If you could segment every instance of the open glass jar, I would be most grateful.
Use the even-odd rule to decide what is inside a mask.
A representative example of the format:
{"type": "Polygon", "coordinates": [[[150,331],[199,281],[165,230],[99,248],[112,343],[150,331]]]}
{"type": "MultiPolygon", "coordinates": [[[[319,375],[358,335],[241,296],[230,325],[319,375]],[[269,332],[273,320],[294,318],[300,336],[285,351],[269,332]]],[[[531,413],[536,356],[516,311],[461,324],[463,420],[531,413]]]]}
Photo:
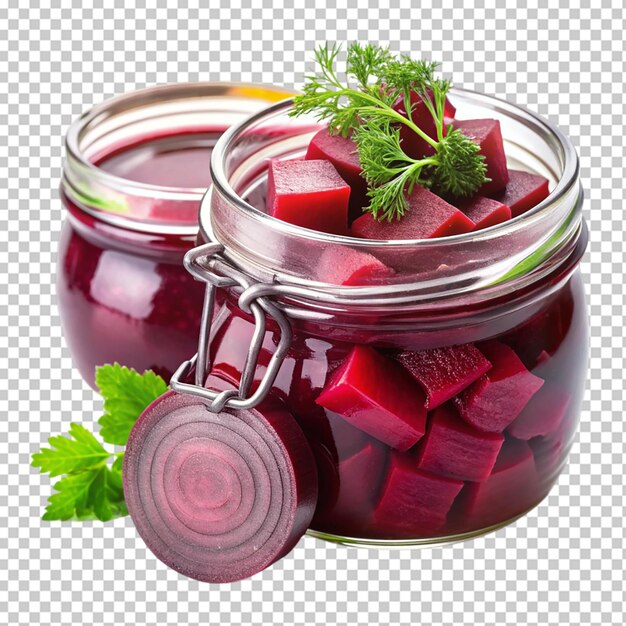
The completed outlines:
{"type": "Polygon", "coordinates": [[[510,167],[536,172],[550,179],[551,195],[532,210],[508,222],[478,232],[433,240],[380,242],[323,234],[275,220],[262,211],[269,159],[301,157],[317,127],[313,120],[288,118],[291,102],[279,103],[225,133],[212,153],[211,170],[214,183],[202,203],[200,215],[201,236],[209,245],[193,256],[189,266],[200,279],[210,273],[218,286],[212,328],[204,328],[200,344],[201,375],[195,381],[202,384],[205,362],[217,374],[240,383],[253,393],[278,356],[282,363],[268,393],[282,402],[302,427],[317,461],[320,494],[310,533],[329,540],[367,544],[411,544],[436,543],[474,536],[505,525],[540,503],[562,471],[575,433],[584,386],[587,356],[587,323],[583,288],[577,265],[587,244],[576,153],[568,139],[544,120],[516,106],[473,92],[453,89],[450,99],[467,118],[497,118],[501,124],[510,167]],[[411,410],[420,382],[447,390],[437,402],[430,395],[425,432],[413,446],[390,417],[411,410]],[[343,269],[369,254],[396,271],[368,286],[345,286],[343,269]],[[291,331],[288,349],[280,338],[286,333],[270,318],[263,333],[249,306],[259,298],[268,298],[288,320],[291,331]],[[476,375],[450,392],[468,367],[476,375]],[[254,373],[246,364],[249,353],[258,358],[254,373]],[[345,383],[348,378],[358,381],[359,393],[345,383]],[[359,404],[371,407],[367,417],[357,409],[359,404]],[[405,384],[412,370],[414,387],[405,384]],[[489,362],[484,370],[478,362],[482,357],[489,362]]]}
{"type": "Polygon", "coordinates": [[[116,97],[88,111],[70,127],[66,141],[67,154],[60,191],[67,215],[60,242],[57,275],[57,291],[62,324],[75,363],[85,380],[93,385],[96,366],[116,361],[141,371],[150,368],[168,378],[180,363],[195,351],[204,291],[183,269],[182,257],[196,242],[198,205],[210,182],[209,161],[212,148],[225,129],[272,103],[286,98],[291,91],[259,85],[227,83],[189,83],[154,87],[116,97]]]}

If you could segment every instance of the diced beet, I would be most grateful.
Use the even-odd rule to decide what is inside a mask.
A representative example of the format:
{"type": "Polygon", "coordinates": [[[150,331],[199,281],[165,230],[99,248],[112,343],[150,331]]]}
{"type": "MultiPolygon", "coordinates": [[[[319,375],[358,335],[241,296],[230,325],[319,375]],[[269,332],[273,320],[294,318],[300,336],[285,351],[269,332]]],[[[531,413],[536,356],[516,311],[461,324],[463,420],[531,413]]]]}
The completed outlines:
{"type": "MultiPolygon", "coordinates": [[[[415,92],[411,92],[410,96],[411,114],[411,120],[427,135],[436,140],[437,138],[437,131],[434,119],[420,95],[415,92]]],[[[417,159],[434,154],[435,148],[417,134],[405,124],[400,125],[400,137],[403,150],[411,157],[417,159]]],[[[444,107],[444,118],[453,118],[456,111],[455,107],[446,99],[444,107]]],[[[399,97],[393,108],[403,116],[408,117],[405,106],[403,97],[399,97]]],[[[444,136],[447,129],[447,127],[444,123],[444,136]]]]}
{"type": "MultiPolygon", "coordinates": [[[[492,119],[476,119],[474,120],[457,120],[453,121],[453,127],[458,129],[480,146],[480,153],[484,155],[487,168],[486,176],[492,180],[483,184],[479,190],[480,195],[490,195],[505,188],[509,180],[509,176],[499,120],[492,119]]],[[[504,204],[510,206],[506,201],[500,200],[504,204]]]]}
{"type": "Polygon", "coordinates": [[[340,248],[332,247],[325,250],[320,257],[318,265],[318,278],[322,281],[337,285],[350,285],[354,286],[380,283],[382,279],[389,278],[394,275],[395,271],[370,254],[345,247],[340,248]]]}
{"type": "Polygon", "coordinates": [[[453,406],[447,404],[440,407],[429,416],[427,433],[420,442],[418,454],[418,468],[436,474],[465,481],[479,481],[487,478],[491,473],[504,440],[502,434],[481,432],[469,426],[459,416],[453,406]]]}
{"type": "Polygon", "coordinates": [[[388,472],[372,517],[373,527],[376,534],[387,535],[397,538],[427,536],[436,535],[445,524],[447,515],[456,497],[463,487],[463,482],[429,473],[417,468],[413,456],[395,452],[391,456],[388,472]]]}
{"type": "MultiPolygon", "coordinates": [[[[233,582],[256,574],[290,551],[309,526],[317,501],[317,472],[314,458],[305,436],[291,415],[274,404],[263,403],[254,409],[211,413],[198,398],[169,391],[149,406],[138,419],[131,432],[124,458],[123,474],[125,499],[131,516],[139,533],[156,556],[169,566],[186,576],[213,583],[233,582]]],[[[233,391],[234,386],[212,375],[208,381],[212,389],[233,391]]]]}
{"type": "Polygon", "coordinates": [[[518,439],[527,440],[537,436],[547,435],[555,431],[560,425],[566,414],[571,402],[571,395],[557,386],[545,384],[529,402],[521,413],[507,429],[508,433],[518,439]]]}
{"type": "Polygon", "coordinates": [[[356,143],[349,137],[343,137],[339,135],[331,135],[325,127],[315,134],[308,146],[306,156],[306,160],[327,160],[331,162],[341,176],[351,186],[350,205],[350,216],[353,220],[361,214],[361,209],[369,204],[367,197],[367,183],[361,175],[361,168],[356,143]]]}
{"type": "Polygon", "coordinates": [[[405,351],[394,356],[425,390],[427,397],[426,408],[432,410],[458,394],[478,379],[491,368],[491,364],[473,344],[462,345],[419,351],[405,351]]]}
{"type": "Polygon", "coordinates": [[[549,181],[545,178],[541,176],[522,171],[514,170],[508,170],[509,180],[505,189],[497,193],[490,190],[488,193],[492,198],[510,207],[513,218],[529,210],[549,196],[549,181]]]}
{"type": "Polygon", "coordinates": [[[309,444],[316,462],[318,477],[318,498],[316,512],[313,519],[313,523],[320,512],[324,512],[334,506],[339,492],[339,475],[337,459],[333,455],[324,445],[314,440],[309,439],[309,444]]]}
{"type": "Polygon", "coordinates": [[[521,412],[533,396],[541,387],[544,381],[528,371],[512,349],[499,342],[493,341],[481,345],[480,350],[492,364],[492,368],[476,382],[460,394],[455,401],[461,415],[470,425],[487,432],[502,432],[521,412]]]}
{"type": "Polygon", "coordinates": [[[459,210],[438,196],[423,187],[416,185],[408,199],[409,206],[404,216],[400,220],[395,219],[390,222],[376,220],[371,213],[367,213],[354,221],[352,225],[352,235],[360,238],[380,240],[401,240],[424,239],[449,236],[469,232],[474,229],[474,223],[459,210]]]}
{"type": "Polygon", "coordinates": [[[459,498],[455,513],[466,528],[477,529],[499,524],[525,512],[539,501],[542,495],[532,451],[526,442],[510,439],[503,446],[490,476],[483,481],[467,483],[459,498]]]}
{"type": "Polygon", "coordinates": [[[510,208],[506,205],[498,201],[483,196],[477,195],[471,199],[460,202],[456,205],[475,223],[475,230],[483,229],[506,221],[512,218],[512,214],[510,208]]]}
{"type": "Polygon", "coordinates": [[[401,450],[406,450],[414,445],[424,434],[426,422],[425,397],[421,389],[401,366],[367,346],[355,346],[343,363],[332,375],[316,401],[321,406],[340,415],[352,425],[388,445],[401,450]]]}
{"type": "Polygon", "coordinates": [[[350,194],[350,188],[330,162],[323,160],[298,161],[290,160],[286,161],[274,160],[269,166],[267,207],[268,213],[277,218],[290,223],[317,231],[335,234],[345,234],[348,222],[348,205],[350,194]]]}
{"type": "Polygon", "coordinates": [[[339,492],[333,512],[340,517],[361,518],[371,509],[384,475],[386,456],[385,446],[377,442],[369,441],[359,450],[349,457],[340,461],[339,466],[339,492]]]}

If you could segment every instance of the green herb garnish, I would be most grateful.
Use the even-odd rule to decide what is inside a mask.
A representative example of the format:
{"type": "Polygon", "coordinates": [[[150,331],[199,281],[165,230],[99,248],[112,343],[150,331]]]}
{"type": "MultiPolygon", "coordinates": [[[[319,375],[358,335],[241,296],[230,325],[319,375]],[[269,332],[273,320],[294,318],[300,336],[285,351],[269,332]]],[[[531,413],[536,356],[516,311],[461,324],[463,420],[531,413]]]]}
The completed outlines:
{"type": "MultiPolygon", "coordinates": [[[[123,452],[108,451],[93,434],[80,424],[71,423],[68,436],[51,436],[48,441],[50,448],[43,448],[32,457],[32,465],[52,477],[63,476],[54,486],[56,493],[50,496],[43,519],[48,521],[74,519],[107,521],[114,518],[128,515],[122,487],[122,472],[123,452]]],[[[98,367],[96,374],[96,383],[104,399],[104,414],[99,420],[100,436],[105,443],[116,445],[126,445],[132,426],[143,410],[154,400],[167,390],[167,385],[162,378],[150,371],[141,374],[117,364],[98,367]]]]}
{"type": "Polygon", "coordinates": [[[470,196],[488,179],[483,155],[479,154],[479,146],[457,129],[444,128],[444,106],[451,82],[435,77],[436,63],[391,55],[388,49],[370,44],[352,43],[347,50],[345,80],[340,80],[336,68],[340,45],[318,47],[315,56],[320,71],[307,77],[302,94],[295,97],[291,116],[313,114],[320,120],[328,120],[330,133],[346,136],[352,133],[357,146],[364,177],[368,183],[370,204],[367,208],[376,218],[390,220],[402,217],[408,207],[407,197],[416,183],[431,188],[440,195],[470,196]],[[400,142],[400,125],[406,126],[434,148],[433,156],[415,159],[405,153],[400,142]],[[411,91],[420,96],[435,122],[437,138],[430,137],[411,120],[411,91]],[[403,99],[406,116],[392,108],[399,98],[403,99]]]}

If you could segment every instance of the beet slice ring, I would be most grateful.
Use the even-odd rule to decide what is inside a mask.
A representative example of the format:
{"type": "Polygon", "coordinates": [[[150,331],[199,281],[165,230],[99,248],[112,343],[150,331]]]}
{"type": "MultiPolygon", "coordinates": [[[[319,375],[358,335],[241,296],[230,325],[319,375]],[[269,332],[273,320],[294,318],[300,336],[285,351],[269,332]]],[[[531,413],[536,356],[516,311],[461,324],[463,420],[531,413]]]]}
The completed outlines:
{"type": "MultiPolygon", "coordinates": [[[[206,582],[223,583],[241,580],[261,571],[288,553],[307,530],[316,508],[318,483],[315,460],[304,434],[293,417],[282,408],[265,402],[255,409],[211,413],[198,398],[169,391],[149,406],[138,419],[129,438],[123,465],[124,490],[128,509],[139,533],[152,552],[164,563],[186,576],[206,582]]],[[[230,384],[212,376],[207,383],[212,387],[221,390],[232,388],[230,384]]]]}

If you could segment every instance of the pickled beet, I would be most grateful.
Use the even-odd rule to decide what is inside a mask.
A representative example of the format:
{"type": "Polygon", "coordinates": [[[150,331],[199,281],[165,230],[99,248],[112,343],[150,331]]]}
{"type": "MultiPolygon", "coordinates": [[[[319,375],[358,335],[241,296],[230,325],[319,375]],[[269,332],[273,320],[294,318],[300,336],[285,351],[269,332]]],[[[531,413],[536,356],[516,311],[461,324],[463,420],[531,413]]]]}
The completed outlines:
{"type": "Polygon", "coordinates": [[[398,354],[394,357],[415,379],[425,391],[427,396],[426,405],[427,409],[432,410],[458,394],[478,379],[491,368],[491,364],[472,343],[463,345],[439,348],[421,351],[405,351],[398,354]]]}
{"type": "Polygon", "coordinates": [[[338,494],[331,509],[327,512],[332,521],[333,527],[338,527],[347,534],[358,534],[358,530],[353,528],[352,519],[364,519],[370,513],[374,501],[378,494],[384,474],[387,455],[385,447],[377,442],[369,441],[353,454],[347,458],[339,460],[338,469],[338,494]],[[354,490],[354,485],[357,480],[361,488],[354,490]]]}
{"type": "MultiPolygon", "coordinates": [[[[473,120],[455,120],[452,125],[479,145],[481,154],[484,155],[487,168],[486,176],[492,180],[483,184],[478,192],[482,195],[490,195],[504,189],[509,180],[509,176],[500,125],[500,121],[493,119],[477,119],[473,120]]],[[[505,200],[499,200],[504,204],[510,205],[505,200]]]]}
{"type": "MultiPolygon", "coordinates": [[[[425,104],[421,96],[415,92],[411,92],[410,97],[411,114],[410,118],[425,134],[434,139],[437,139],[437,130],[435,120],[425,104]]],[[[400,127],[400,139],[403,150],[411,157],[417,159],[434,154],[435,148],[431,145],[403,123],[400,127]]],[[[444,108],[444,118],[453,118],[456,110],[446,97],[444,108]]],[[[399,97],[393,108],[402,115],[408,118],[403,97],[399,97]]],[[[444,124],[444,135],[447,128],[444,124]]]]}
{"type": "Polygon", "coordinates": [[[354,221],[351,228],[352,235],[361,238],[379,240],[401,240],[424,239],[449,236],[469,232],[474,229],[474,223],[460,211],[440,197],[421,186],[416,185],[408,199],[409,206],[404,216],[400,219],[395,219],[390,222],[386,221],[377,221],[370,212],[365,214],[354,221]]]}
{"type": "Polygon", "coordinates": [[[339,368],[333,373],[316,401],[321,406],[340,415],[352,425],[384,443],[400,450],[406,450],[413,446],[424,434],[426,421],[425,398],[423,392],[402,367],[394,361],[383,356],[373,349],[365,346],[355,346],[339,368]]]}
{"type": "Polygon", "coordinates": [[[395,271],[370,254],[349,248],[327,248],[320,257],[318,265],[318,274],[321,281],[337,285],[351,285],[356,286],[380,283],[382,279],[388,278],[394,275],[395,271]]]}
{"type": "Polygon", "coordinates": [[[507,427],[507,432],[515,438],[527,440],[537,436],[544,436],[553,432],[558,428],[565,416],[571,402],[571,395],[555,385],[544,385],[532,398],[518,417],[507,427]]]}
{"type": "Polygon", "coordinates": [[[479,481],[488,477],[493,468],[504,440],[503,435],[496,433],[485,433],[473,428],[462,420],[453,406],[447,404],[438,408],[429,416],[427,432],[419,444],[418,459],[417,466],[421,469],[440,475],[465,481],[479,481]]]}
{"type": "Polygon", "coordinates": [[[381,491],[381,495],[375,505],[372,520],[373,533],[395,538],[428,536],[436,535],[445,525],[448,512],[463,486],[463,482],[429,473],[417,468],[414,456],[395,452],[391,456],[388,472],[381,491]]]}
{"type": "Polygon", "coordinates": [[[481,482],[471,482],[466,484],[455,507],[455,512],[465,528],[483,528],[503,522],[523,513],[537,503],[540,492],[540,483],[533,454],[527,442],[512,439],[508,439],[502,447],[490,476],[481,482]]]}
{"type": "Polygon", "coordinates": [[[541,387],[544,381],[528,371],[512,349],[496,340],[481,345],[480,349],[492,364],[492,368],[476,382],[460,394],[454,401],[461,415],[470,425],[487,432],[502,432],[521,412],[533,396],[541,387]]]}
{"type": "Polygon", "coordinates": [[[512,216],[515,217],[529,210],[549,196],[549,183],[547,179],[541,176],[523,171],[513,170],[508,170],[509,180],[505,189],[497,193],[491,191],[485,192],[494,199],[510,207],[512,216]]]}
{"type": "Polygon", "coordinates": [[[331,162],[339,174],[351,186],[350,203],[350,216],[353,220],[361,214],[361,209],[369,203],[367,196],[367,183],[361,175],[361,168],[356,143],[349,137],[343,137],[339,135],[331,135],[325,127],[315,134],[308,146],[306,156],[306,160],[327,160],[331,162]]]}
{"type": "Polygon", "coordinates": [[[478,195],[469,200],[463,201],[457,204],[458,208],[463,211],[465,215],[473,221],[475,225],[475,230],[483,229],[509,220],[512,216],[511,210],[506,204],[480,195],[478,195]]]}
{"type": "Polygon", "coordinates": [[[330,162],[322,160],[291,160],[283,161],[275,160],[270,163],[268,178],[267,211],[270,215],[287,222],[310,229],[333,234],[345,234],[348,222],[348,203],[350,195],[350,188],[330,162]]]}

